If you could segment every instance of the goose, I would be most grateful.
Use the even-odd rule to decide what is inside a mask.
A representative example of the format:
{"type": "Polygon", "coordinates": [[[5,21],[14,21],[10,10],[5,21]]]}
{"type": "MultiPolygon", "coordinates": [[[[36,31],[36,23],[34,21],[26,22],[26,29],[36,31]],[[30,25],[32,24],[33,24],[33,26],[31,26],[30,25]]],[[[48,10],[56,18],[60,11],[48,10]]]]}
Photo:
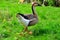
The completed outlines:
{"type": "MultiPolygon", "coordinates": [[[[35,25],[35,23],[36,25],[38,21],[38,17],[34,9],[35,6],[40,6],[42,5],[36,2],[33,2],[32,5],[32,14],[25,14],[17,13],[16,17],[17,17],[20,22],[25,26],[24,28],[24,32],[28,31],[28,27],[31,26],[35,25]]],[[[31,31],[30,34],[32,33],[31,31]]]]}

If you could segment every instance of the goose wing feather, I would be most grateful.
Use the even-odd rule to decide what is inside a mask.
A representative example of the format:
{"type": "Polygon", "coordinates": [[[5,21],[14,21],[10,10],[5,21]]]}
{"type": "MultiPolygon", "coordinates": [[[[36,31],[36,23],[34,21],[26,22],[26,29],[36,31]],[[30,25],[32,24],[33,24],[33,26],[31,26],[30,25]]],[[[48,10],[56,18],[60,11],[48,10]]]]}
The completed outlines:
{"type": "Polygon", "coordinates": [[[25,15],[28,19],[29,20],[35,18],[33,14],[25,14],[25,15]]]}
{"type": "Polygon", "coordinates": [[[24,14],[18,13],[18,15],[20,15],[26,19],[30,20],[31,19],[35,18],[33,14],[24,14]]]}

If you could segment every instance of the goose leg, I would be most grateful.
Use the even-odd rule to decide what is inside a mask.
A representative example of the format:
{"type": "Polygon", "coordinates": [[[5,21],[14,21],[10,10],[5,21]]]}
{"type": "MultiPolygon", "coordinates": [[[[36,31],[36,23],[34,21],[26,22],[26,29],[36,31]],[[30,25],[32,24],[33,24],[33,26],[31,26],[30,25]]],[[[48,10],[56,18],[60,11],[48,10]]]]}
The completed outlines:
{"type": "Polygon", "coordinates": [[[23,32],[20,33],[21,37],[22,36],[26,35],[24,33],[28,31],[28,28],[26,27],[25,26],[23,32]]]}
{"type": "Polygon", "coordinates": [[[26,32],[31,35],[32,35],[32,31],[29,31],[27,27],[25,27],[24,30],[24,32],[26,32]]]}
{"type": "Polygon", "coordinates": [[[26,27],[25,26],[23,32],[20,33],[21,37],[22,36],[26,35],[23,33],[28,32],[28,28],[26,27]]]}
{"type": "Polygon", "coordinates": [[[24,31],[22,32],[28,32],[28,28],[26,27],[24,27],[24,31]]]}

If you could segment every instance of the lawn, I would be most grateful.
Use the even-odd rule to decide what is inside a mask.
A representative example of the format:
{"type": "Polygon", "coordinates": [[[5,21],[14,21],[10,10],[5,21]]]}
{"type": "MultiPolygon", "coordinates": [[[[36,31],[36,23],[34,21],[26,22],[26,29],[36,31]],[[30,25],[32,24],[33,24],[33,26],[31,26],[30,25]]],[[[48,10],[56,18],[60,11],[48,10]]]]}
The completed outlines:
{"type": "Polygon", "coordinates": [[[23,4],[18,4],[18,2],[2,1],[0,1],[0,40],[60,40],[60,7],[59,7],[45,6],[47,7],[43,6],[37,7],[35,8],[39,19],[39,22],[35,25],[28,28],[28,29],[32,31],[33,33],[34,34],[30,35],[26,33],[25,32],[25,36],[21,36],[19,35],[22,31],[24,28],[24,26],[19,22],[18,21],[17,17],[16,19],[16,14],[19,12],[23,14],[31,14],[32,13],[31,8],[31,4],[25,4],[27,3],[23,4]]]}

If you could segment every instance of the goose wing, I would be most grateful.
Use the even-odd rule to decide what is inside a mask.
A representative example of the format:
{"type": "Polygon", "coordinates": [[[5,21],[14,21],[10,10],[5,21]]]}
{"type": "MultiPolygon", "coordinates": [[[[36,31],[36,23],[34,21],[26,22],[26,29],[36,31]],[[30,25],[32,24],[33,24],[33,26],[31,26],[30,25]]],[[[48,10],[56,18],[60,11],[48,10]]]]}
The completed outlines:
{"type": "Polygon", "coordinates": [[[35,18],[33,14],[25,14],[25,15],[28,19],[29,20],[35,18]]]}
{"type": "Polygon", "coordinates": [[[30,14],[24,16],[27,16],[30,21],[28,25],[29,26],[35,25],[38,21],[38,20],[34,15],[30,14]]]}
{"type": "Polygon", "coordinates": [[[18,15],[20,15],[26,19],[28,19],[29,20],[34,18],[34,15],[32,14],[24,14],[18,13],[18,15]]]}
{"type": "Polygon", "coordinates": [[[28,17],[23,14],[19,13],[18,12],[17,17],[20,16],[25,17],[23,18],[28,19],[28,17]]]}

